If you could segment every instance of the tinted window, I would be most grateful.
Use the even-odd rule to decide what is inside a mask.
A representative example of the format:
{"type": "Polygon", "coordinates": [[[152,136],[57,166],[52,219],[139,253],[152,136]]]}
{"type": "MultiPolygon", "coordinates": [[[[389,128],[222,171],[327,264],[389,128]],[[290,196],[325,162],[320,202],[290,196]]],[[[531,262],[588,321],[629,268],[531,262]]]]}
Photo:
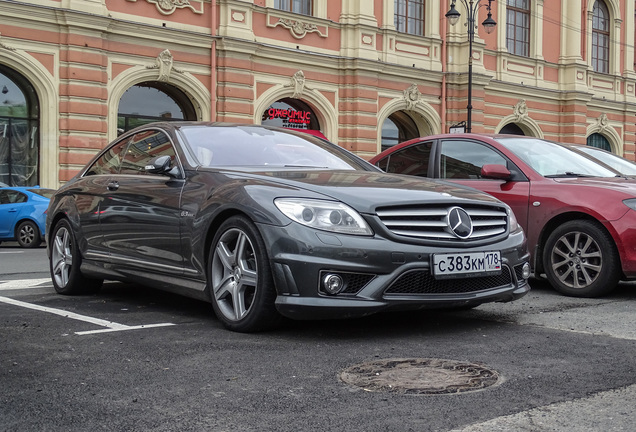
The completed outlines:
{"type": "Polygon", "coordinates": [[[8,204],[23,203],[27,201],[27,196],[24,194],[17,191],[11,190],[4,191],[0,191],[0,204],[8,204]]]}
{"type": "Polygon", "coordinates": [[[393,153],[379,163],[378,166],[385,171],[391,173],[406,174],[424,177],[428,176],[428,168],[432,146],[432,142],[426,142],[409,146],[393,153]]]}
{"type": "Polygon", "coordinates": [[[476,142],[457,140],[448,140],[442,142],[441,151],[440,177],[452,179],[481,179],[481,167],[486,164],[500,164],[506,166],[506,159],[497,152],[491,148],[476,142]]]}
{"type": "Polygon", "coordinates": [[[170,156],[174,164],[175,152],[170,140],[163,132],[155,130],[149,130],[135,134],[129,144],[123,159],[120,174],[146,174],[145,168],[151,160],[157,157],[166,155],[170,156]]]}
{"type": "Polygon", "coordinates": [[[95,162],[87,171],[85,175],[92,175],[115,174],[119,172],[123,151],[128,141],[128,140],[117,144],[108,150],[98,159],[95,162]]]}

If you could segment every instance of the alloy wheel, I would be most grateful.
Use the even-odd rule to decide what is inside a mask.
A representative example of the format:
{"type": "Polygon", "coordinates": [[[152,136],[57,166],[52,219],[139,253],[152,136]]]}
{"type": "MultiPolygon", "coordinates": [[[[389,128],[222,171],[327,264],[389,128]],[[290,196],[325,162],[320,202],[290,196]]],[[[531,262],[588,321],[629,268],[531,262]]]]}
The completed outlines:
{"type": "Polygon", "coordinates": [[[603,256],[598,243],[594,238],[583,232],[576,231],[567,233],[559,238],[552,249],[550,258],[552,269],[559,281],[565,285],[572,288],[584,288],[590,285],[598,278],[603,266],[603,256]]]}
{"type": "Polygon", "coordinates": [[[212,287],[214,299],[224,317],[231,321],[238,321],[249,315],[257,290],[258,272],[255,253],[253,245],[247,234],[238,228],[232,228],[223,233],[215,246],[212,264],[212,287]]]}
{"type": "Polygon", "coordinates": [[[21,225],[19,232],[19,242],[24,245],[29,245],[33,243],[35,239],[36,234],[34,229],[32,225],[28,224],[21,225]]]}
{"type": "Polygon", "coordinates": [[[57,230],[54,238],[51,256],[53,271],[53,276],[56,282],[59,287],[64,287],[68,284],[73,260],[71,240],[71,235],[65,226],[57,230]]]}

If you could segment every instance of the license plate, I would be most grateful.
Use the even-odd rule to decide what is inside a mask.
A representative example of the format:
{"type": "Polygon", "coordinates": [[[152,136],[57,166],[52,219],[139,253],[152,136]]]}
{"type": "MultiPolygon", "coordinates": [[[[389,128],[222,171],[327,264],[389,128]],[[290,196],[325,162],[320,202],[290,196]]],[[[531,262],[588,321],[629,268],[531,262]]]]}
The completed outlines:
{"type": "Polygon", "coordinates": [[[434,254],[432,270],[435,279],[483,276],[497,274],[501,274],[501,259],[499,251],[491,251],[487,252],[480,252],[449,254],[434,254]]]}

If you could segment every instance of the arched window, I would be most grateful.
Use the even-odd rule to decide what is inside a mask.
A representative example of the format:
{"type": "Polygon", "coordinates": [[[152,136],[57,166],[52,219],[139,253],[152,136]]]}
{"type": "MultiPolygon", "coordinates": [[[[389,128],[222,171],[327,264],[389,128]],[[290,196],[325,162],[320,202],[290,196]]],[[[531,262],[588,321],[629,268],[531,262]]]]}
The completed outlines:
{"type": "Polygon", "coordinates": [[[310,130],[316,130],[320,131],[320,125],[314,112],[308,104],[299,99],[285,98],[273,103],[268,109],[263,112],[261,123],[267,125],[293,129],[310,130]]]}
{"type": "Polygon", "coordinates": [[[598,133],[594,133],[587,138],[587,145],[590,146],[603,149],[604,150],[611,151],[611,147],[609,141],[602,135],[598,133]]]}
{"type": "Polygon", "coordinates": [[[502,128],[499,133],[503,134],[524,135],[526,134],[523,131],[517,124],[513,123],[509,123],[502,128]]]}
{"type": "Polygon", "coordinates": [[[610,26],[609,15],[608,8],[602,0],[599,0],[594,3],[592,22],[592,67],[595,72],[604,73],[609,73],[610,26]]]}
{"type": "Polygon", "coordinates": [[[39,184],[39,103],[34,89],[25,78],[13,70],[0,65],[0,182],[13,186],[34,186],[39,184]]]}
{"type": "Polygon", "coordinates": [[[384,121],[382,126],[381,147],[382,151],[401,142],[418,137],[419,135],[419,130],[414,120],[407,114],[401,111],[399,111],[392,114],[384,121]]]}
{"type": "Polygon", "coordinates": [[[185,93],[170,84],[159,82],[145,82],[130,87],[120,99],[118,111],[118,135],[138,126],[157,121],[197,120],[195,109],[185,93]]]}
{"type": "Polygon", "coordinates": [[[530,20],[530,0],[507,0],[507,48],[509,53],[527,57],[529,56],[530,20]]]}

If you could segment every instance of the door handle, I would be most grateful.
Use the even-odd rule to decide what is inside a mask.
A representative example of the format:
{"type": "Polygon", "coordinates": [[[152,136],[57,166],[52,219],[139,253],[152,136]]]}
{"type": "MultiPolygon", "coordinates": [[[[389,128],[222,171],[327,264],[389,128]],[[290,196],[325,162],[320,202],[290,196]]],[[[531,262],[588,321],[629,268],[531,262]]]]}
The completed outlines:
{"type": "Polygon", "coordinates": [[[108,183],[107,188],[110,191],[116,191],[119,187],[119,183],[115,181],[113,181],[108,183]]]}

